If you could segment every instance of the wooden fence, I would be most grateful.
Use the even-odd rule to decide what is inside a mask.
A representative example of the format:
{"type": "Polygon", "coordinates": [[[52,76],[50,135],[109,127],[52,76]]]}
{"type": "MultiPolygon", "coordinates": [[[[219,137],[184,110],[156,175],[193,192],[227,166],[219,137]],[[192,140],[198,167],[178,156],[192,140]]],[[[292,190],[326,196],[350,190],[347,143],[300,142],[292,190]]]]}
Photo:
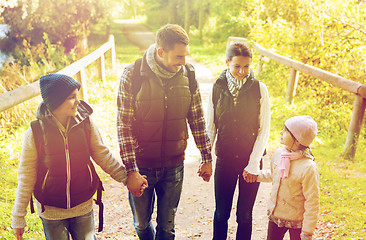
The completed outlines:
{"type": "MultiPolygon", "coordinates": [[[[80,98],[86,101],[88,100],[87,87],[87,82],[85,68],[89,65],[95,62],[98,62],[98,74],[104,83],[105,81],[105,54],[110,51],[110,55],[112,64],[112,68],[115,69],[115,57],[116,59],[114,37],[111,35],[108,42],[107,42],[90,54],[59,71],[56,73],[64,74],[73,77],[75,76],[75,79],[81,83],[80,98]]],[[[39,81],[37,81],[32,83],[4,93],[0,95],[0,112],[4,111],[32,98],[38,96],[40,93],[39,81]]]]}
{"type": "Polygon", "coordinates": [[[344,157],[349,159],[354,157],[356,151],[357,143],[361,128],[364,116],[366,105],[366,86],[358,82],[353,81],[312,66],[300,62],[280,55],[266,49],[254,42],[249,42],[246,38],[233,37],[229,37],[227,43],[229,45],[234,42],[246,42],[260,54],[257,70],[257,74],[261,72],[262,65],[261,61],[264,56],[277,62],[287,66],[291,68],[286,93],[286,101],[291,104],[293,103],[293,99],[295,95],[298,78],[298,71],[302,72],[314,77],[322,80],[355,94],[354,106],[349,127],[346,141],[344,149],[344,157]]]}

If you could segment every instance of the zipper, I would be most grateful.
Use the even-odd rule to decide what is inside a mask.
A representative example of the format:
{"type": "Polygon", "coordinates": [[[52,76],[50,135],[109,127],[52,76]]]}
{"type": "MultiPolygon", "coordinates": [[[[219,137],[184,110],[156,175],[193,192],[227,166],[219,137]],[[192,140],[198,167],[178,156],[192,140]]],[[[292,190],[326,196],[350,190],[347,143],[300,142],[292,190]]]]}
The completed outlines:
{"type": "Polygon", "coordinates": [[[42,185],[42,193],[45,189],[45,185],[48,177],[49,171],[48,169],[47,171],[44,178],[42,185]]]}
{"type": "Polygon", "coordinates": [[[66,194],[67,206],[66,204],[67,209],[71,208],[71,195],[70,190],[71,186],[71,176],[70,157],[69,150],[67,133],[64,135],[60,129],[59,130],[60,132],[63,137],[64,141],[65,148],[66,166],[67,181],[66,184],[66,194]]]}
{"type": "Polygon", "coordinates": [[[166,87],[165,89],[164,94],[164,117],[163,121],[162,136],[161,154],[161,157],[164,162],[165,160],[165,154],[166,154],[165,150],[166,134],[167,121],[168,107],[168,99],[166,91],[166,87]]]}
{"type": "Polygon", "coordinates": [[[93,177],[92,172],[89,165],[87,165],[89,171],[90,177],[91,182],[90,182],[92,186],[93,181],[93,177]]]}
{"type": "Polygon", "coordinates": [[[71,192],[70,194],[71,176],[70,159],[69,151],[68,140],[67,135],[65,138],[66,156],[67,180],[66,192],[67,200],[67,208],[71,208],[71,192]]]}

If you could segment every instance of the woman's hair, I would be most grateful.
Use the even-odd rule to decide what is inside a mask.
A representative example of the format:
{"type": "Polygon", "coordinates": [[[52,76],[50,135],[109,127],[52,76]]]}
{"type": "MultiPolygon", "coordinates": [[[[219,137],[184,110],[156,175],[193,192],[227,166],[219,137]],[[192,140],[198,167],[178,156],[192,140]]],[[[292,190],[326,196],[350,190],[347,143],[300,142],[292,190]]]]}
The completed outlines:
{"type": "MultiPolygon", "coordinates": [[[[299,144],[298,150],[299,149],[300,150],[304,150],[310,147],[305,146],[300,143],[299,144]]],[[[288,128],[285,126],[283,127],[287,130],[285,131],[288,131],[293,139],[298,141],[288,128]]]]}
{"type": "Polygon", "coordinates": [[[226,51],[226,59],[229,61],[231,61],[233,57],[238,56],[248,57],[252,58],[252,53],[249,47],[246,43],[239,42],[235,42],[235,43],[230,44],[226,51]]]}
{"type": "Polygon", "coordinates": [[[158,48],[160,47],[164,49],[166,51],[173,49],[175,44],[181,44],[188,45],[189,43],[189,38],[186,32],[181,26],[174,24],[168,24],[159,29],[156,35],[156,44],[158,48]]]}

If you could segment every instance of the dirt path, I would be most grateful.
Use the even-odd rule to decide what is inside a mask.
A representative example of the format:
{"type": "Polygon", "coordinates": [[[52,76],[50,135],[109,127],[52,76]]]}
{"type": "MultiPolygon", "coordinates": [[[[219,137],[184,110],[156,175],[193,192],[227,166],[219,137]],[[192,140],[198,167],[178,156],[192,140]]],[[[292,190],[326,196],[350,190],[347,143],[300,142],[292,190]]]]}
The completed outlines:
{"type": "MultiPolygon", "coordinates": [[[[212,225],[214,209],[214,204],[213,177],[208,184],[197,176],[198,162],[200,157],[198,149],[195,146],[192,135],[190,136],[186,153],[185,170],[183,190],[176,217],[176,239],[200,239],[207,240],[212,239],[212,225]]],[[[123,240],[138,239],[133,227],[132,216],[128,202],[127,189],[119,184],[112,180],[105,180],[104,185],[106,190],[103,199],[105,207],[104,220],[104,228],[103,232],[97,234],[98,239],[119,239],[123,240]]],[[[270,188],[270,183],[262,183],[259,190],[256,201],[253,214],[253,239],[257,240],[266,239],[267,224],[266,215],[266,205],[270,188]]],[[[139,46],[142,53],[154,40],[154,34],[146,27],[141,25],[129,23],[123,23],[123,32],[129,41],[139,46]]],[[[212,73],[211,71],[202,64],[198,63],[191,58],[186,59],[192,63],[196,70],[196,75],[199,82],[204,109],[206,105],[209,92],[216,77],[212,73]]],[[[235,239],[236,227],[235,217],[237,192],[234,197],[234,204],[229,222],[228,239],[235,239]]],[[[265,168],[269,165],[269,160],[265,159],[265,168]]],[[[118,149],[113,149],[117,157],[118,149]]],[[[154,220],[157,215],[153,215],[154,220]]]]}

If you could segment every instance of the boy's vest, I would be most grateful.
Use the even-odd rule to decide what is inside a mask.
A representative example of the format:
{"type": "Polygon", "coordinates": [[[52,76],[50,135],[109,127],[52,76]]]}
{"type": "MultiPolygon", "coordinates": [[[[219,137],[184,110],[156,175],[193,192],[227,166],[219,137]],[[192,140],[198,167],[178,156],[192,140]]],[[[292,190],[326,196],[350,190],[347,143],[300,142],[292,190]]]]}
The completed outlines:
{"type": "Polygon", "coordinates": [[[135,121],[133,128],[138,144],[136,151],[136,157],[137,163],[140,168],[149,168],[172,167],[184,161],[184,153],[187,144],[188,132],[186,120],[190,107],[192,96],[198,87],[195,78],[195,73],[192,65],[186,64],[185,69],[187,74],[181,77],[177,76],[167,80],[166,84],[162,85],[151,70],[144,65],[144,74],[141,73],[141,65],[146,63],[144,59],[138,59],[134,64],[134,70],[131,77],[132,85],[132,92],[135,98],[134,112],[135,121]]]}
{"type": "MultiPolygon", "coordinates": [[[[38,154],[37,165],[37,179],[33,193],[35,197],[42,206],[42,211],[44,211],[44,205],[67,209],[72,208],[88,200],[93,197],[94,193],[98,190],[96,204],[100,206],[99,217],[99,231],[101,231],[103,226],[103,204],[101,201],[101,194],[103,190],[102,182],[96,172],[93,164],[90,159],[90,122],[88,117],[83,122],[73,127],[69,132],[65,139],[56,125],[52,122],[45,120],[36,120],[31,122],[31,126],[38,154]]],[[[33,204],[31,201],[31,211],[34,212],[33,204]]]]}

